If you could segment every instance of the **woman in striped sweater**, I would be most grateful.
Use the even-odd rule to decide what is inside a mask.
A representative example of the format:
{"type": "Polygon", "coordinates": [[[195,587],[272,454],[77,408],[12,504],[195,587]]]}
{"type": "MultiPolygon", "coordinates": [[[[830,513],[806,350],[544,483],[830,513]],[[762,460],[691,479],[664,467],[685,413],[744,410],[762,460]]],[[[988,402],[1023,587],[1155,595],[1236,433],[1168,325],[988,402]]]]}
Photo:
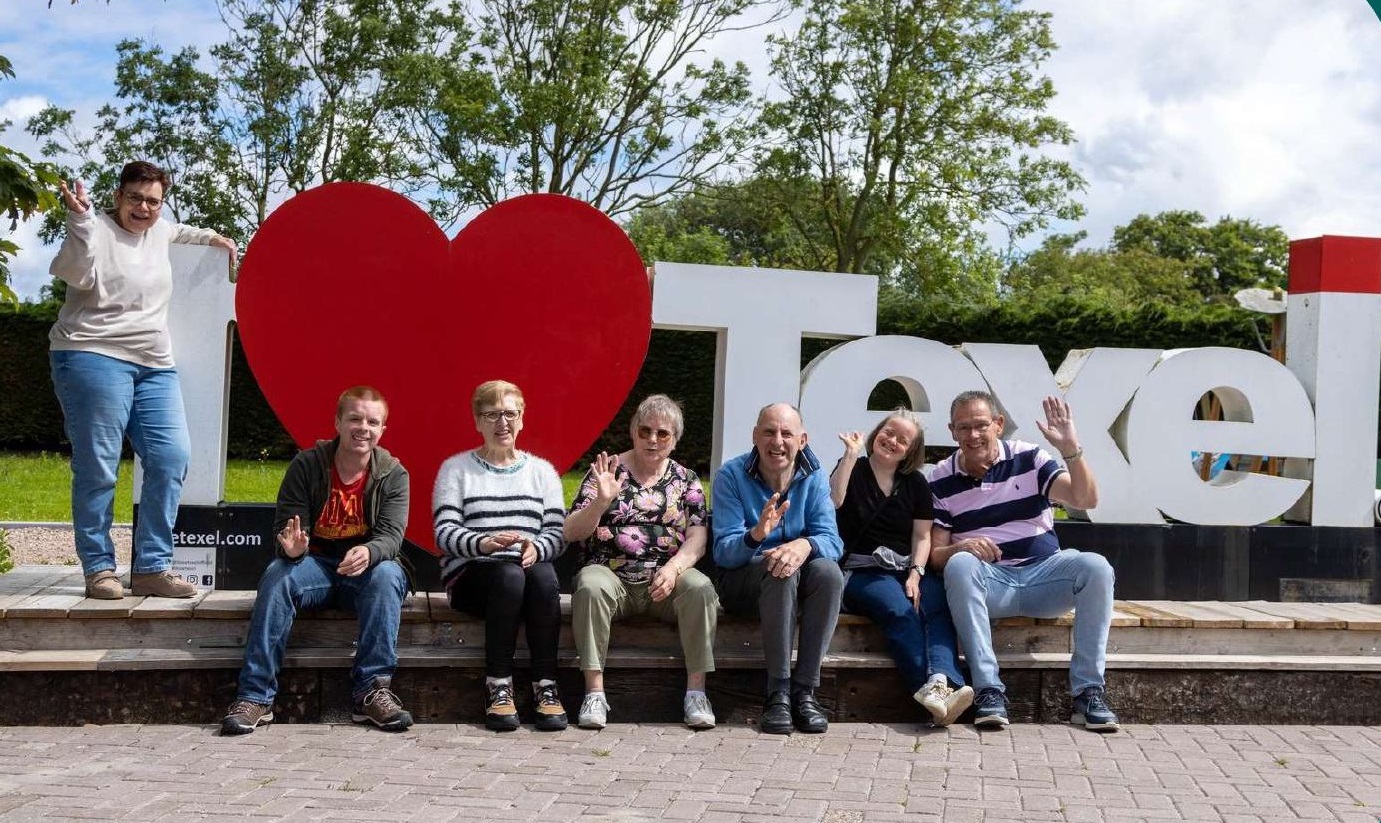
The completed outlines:
{"type": "Polygon", "coordinates": [[[524,398],[518,386],[502,380],[481,383],[471,398],[476,427],[484,438],[484,446],[452,456],[440,466],[433,491],[433,513],[436,542],[442,553],[442,576],[452,607],[486,620],[486,727],[496,731],[516,730],[520,722],[514,699],[513,666],[519,623],[525,624],[530,661],[537,730],[556,731],[566,728],[567,720],[556,683],[560,616],[558,580],[551,562],[563,549],[564,500],[560,480],[551,463],[515,448],[523,424],[524,398]]]}

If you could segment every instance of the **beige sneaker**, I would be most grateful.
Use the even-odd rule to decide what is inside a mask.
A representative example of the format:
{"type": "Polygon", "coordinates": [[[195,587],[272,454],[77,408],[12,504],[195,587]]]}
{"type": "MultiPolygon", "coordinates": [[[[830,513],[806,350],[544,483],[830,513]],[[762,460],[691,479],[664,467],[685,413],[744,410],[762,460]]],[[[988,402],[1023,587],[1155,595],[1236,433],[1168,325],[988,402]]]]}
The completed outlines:
{"type": "Polygon", "coordinates": [[[87,598],[106,600],[119,600],[124,598],[123,587],[117,574],[112,570],[106,570],[85,576],[85,589],[87,598]]]}
{"type": "Polygon", "coordinates": [[[170,570],[166,570],[161,572],[142,574],[131,573],[131,591],[134,596],[150,596],[174,598],[186,598],[194,596],[197,592],[196,586],[183,580],[170,570]]]}
{"type": "Polygon", "coordinates": [[[974,702],[974,693],[971,687],[966,685],[956,689],[950,688],[946,682],[930,681],[913,695],[914,699],[930,712],[934,726],[943,727],[951,724],[974,702]]]}

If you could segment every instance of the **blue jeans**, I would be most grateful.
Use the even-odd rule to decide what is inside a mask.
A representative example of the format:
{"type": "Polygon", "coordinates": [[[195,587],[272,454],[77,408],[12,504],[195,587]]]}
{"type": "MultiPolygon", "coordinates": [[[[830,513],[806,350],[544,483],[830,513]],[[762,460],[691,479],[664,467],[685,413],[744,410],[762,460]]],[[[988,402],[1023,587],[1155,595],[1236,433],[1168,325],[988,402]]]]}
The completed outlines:
{"type": "Polygon", "coordinates": [[[190,446],[179,379],[175,369],[152,369],[89,351],[50,351],[51,375],[64,416],[65,432],[72,446],[72,514],[77,555],[86,575],[116,568],[114,546],[109,535],[114,513],[114,494],[123,442],[127,435],[143,469],[138,522],[134,535],[132,569],[136,573],[157,573],[171,568],[173,557],[172,534],[189,459],[190,446]]]}
{"type": "Polygon", "coordinates": [[[992,644],[990,619],[1015,616],[1053,618],[1062,616],[1071,608],[1075,609],[1070,676],[1071,693],[1076,696],[1090,686],[1103,686],[1106,650],[1113,605],[1114,572],[1105,557],[1068,548],[1030,566],[1004,566],[988,563],[967,552],[955,553],[947,562],[944,575],[948,602],[969,666],[975,689],[992,687],[1003,689],[992,644]]]}
{"type": "Polygon", "coordinates": [[[238,698],[260,704],[272,704],[277,691],[277,675],[297,611],[332,606],[357,612],[359,623],[359,633],[352,678],[352,695],[359,701],[374,687],[375,677],[391,678],[397,666],[396,649],[403,600],[407,590],[406,574],[398,562],[386,559],[355,578],[336,573],[337,561],[308,554],[298,563],[276,558],[262,575],[246,641],[245,661],[239,677],[238,698]]]}
{"type": "Polygon", "coordinates": [[[843,606],[846,612],[866,616],[882,629],[892,658],[896,663],[910,693],[916,693],[933,674],[943,674],[957,687],[966,683],[958,670],[955,628],[950,615],[942,576],[934,572],[923,576],[921,587],[921,613],[917,612],[904,592],[904,576],[886,571],[854,570],[843,591],[843,606]]]}

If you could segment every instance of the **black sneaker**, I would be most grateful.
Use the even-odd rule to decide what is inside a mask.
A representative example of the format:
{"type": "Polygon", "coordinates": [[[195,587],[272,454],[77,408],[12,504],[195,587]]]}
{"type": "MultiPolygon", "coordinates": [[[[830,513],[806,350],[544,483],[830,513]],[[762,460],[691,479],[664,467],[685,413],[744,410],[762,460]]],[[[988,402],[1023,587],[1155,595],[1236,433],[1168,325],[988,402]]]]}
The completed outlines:
{"type": "Polygon", "coordinates": [[[241,735],[251,733],[260,725],[271,723],[274,719],[271,705],[253,703],[247,700],[237,699],[231,705],[221,722],[221,735],[241,735]]]}
{"type": "Polygon", "coordinates": [[[787,691],[779,690],[770,693],[765,701],[759,727],[761,732],[771,734],[790,734],[793,729],[793,722],[790,698],[787,691]]]}
{"type": "Polygon", "coordinates": [[[405,730],[413,724],[412,716],[402,706],[396,695],[390,690],[391,680],[381,677],[374,680],[374,688],[352,706],[352,720],[357,723],[371,722],[382,730],[396,732],[405,730]]]}
{"type": "Polygon", "coordinates": [[[535,728],[540,731],[561,731],[567,728],[568,720],[556,683],[552,681],[545,681],[533,684],[535,711],[535,728]]]}
{"type": "Polygon", "coordinates": [[[1073,712],[1070,722],[1075,725],[1082,725],[1089,730],[1103,732],[1114,732],[1120,729],[1118,719],[1106,701],[1104,688],[1096,686],[1092,686],[1087,688],[1073,700],[1073,712]]]}
{"type": "Polygon", "coordinates": [[[974,700],[976,711],[975,726],[1000,728],[1008,725],[1010,721],[1007,715],[1007,700],[1003,691],[994,687],[987,687],[980,690],[974,700]]]}

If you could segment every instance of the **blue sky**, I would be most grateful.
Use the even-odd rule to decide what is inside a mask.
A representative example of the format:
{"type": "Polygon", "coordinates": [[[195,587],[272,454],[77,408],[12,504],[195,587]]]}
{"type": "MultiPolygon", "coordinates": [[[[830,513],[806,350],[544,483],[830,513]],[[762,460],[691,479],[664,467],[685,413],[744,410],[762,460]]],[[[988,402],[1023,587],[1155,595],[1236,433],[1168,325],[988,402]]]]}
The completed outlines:
{"type": "MultiPolygon", "coordinates": [[[[1381,24],[1365,0],[1028,0],[1026,6],[1051,13],[1058,53],[1044,68],[1060,93],[1051,110],[1071,125],[1079,142],[1067,154],[1090,184],[1082,199],[1089,213],[1076,227],[1088,231],[1091,244],[1105,244],[1113,227],[1140,213],[1172,209],[1195,209],[1213,219],[1226,214],[1281,225],[1293,239],[1327,233],[1381,236],[1381,24]]],[[[76,6],[61,0],[6,0],[0,3],[0,53],[12,59],[18,79],[0,83],[0,120],[15,121],[0,141],[35,155],[36,148],[21,131],[24,120],[50,102],[90,115],[113,94],[114,45],[124,37],[144,38],[172,50],[217,42],[224,33],[213,0],[84,0],[76,6]]],[[[14,287],[24,297],[36,297],[54,250],[38,244],[35,224],[25,224],[15,234],[23,250],[12,266],[14,287]]],[[[765,91],[768,81],[760,31],[737,34],[714,45],[719,55],[748,62],[765,91]]]]}

